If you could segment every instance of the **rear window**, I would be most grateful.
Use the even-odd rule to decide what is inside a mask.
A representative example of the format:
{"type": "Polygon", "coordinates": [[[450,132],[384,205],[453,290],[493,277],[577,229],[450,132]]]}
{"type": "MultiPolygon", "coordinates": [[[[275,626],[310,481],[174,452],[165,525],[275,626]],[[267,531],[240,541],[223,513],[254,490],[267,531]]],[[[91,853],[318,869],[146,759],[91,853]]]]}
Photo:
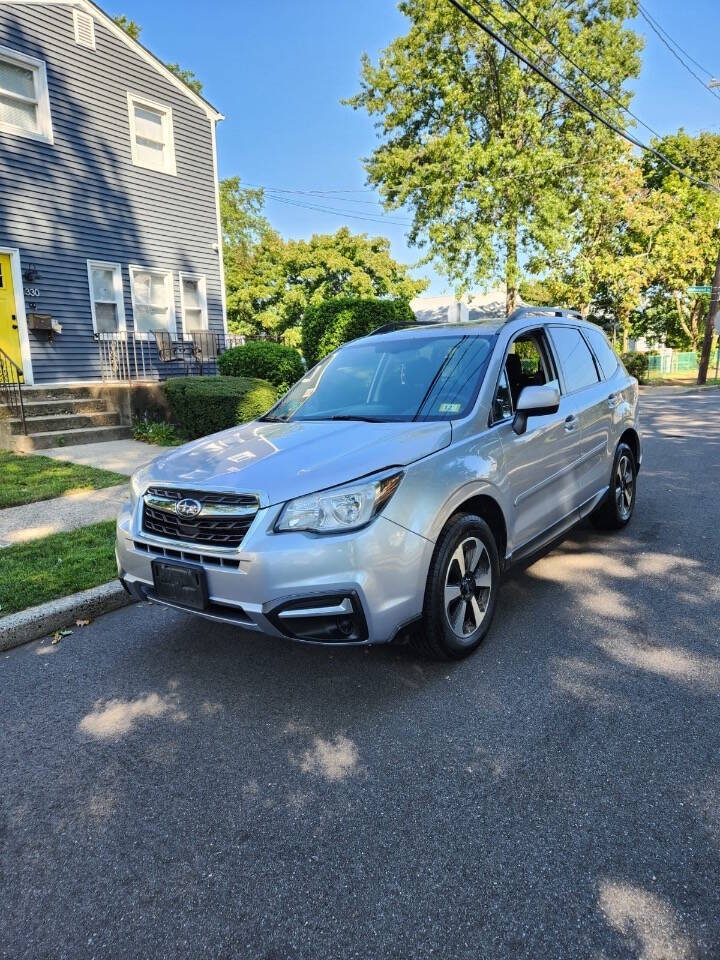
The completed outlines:
{"type": "Polygon", "coordinates": [[[557,353],[564,376],[566,391],[570,393],[598,382],[598,376],[593,357],[584,339],[577,328],[552,326],[549,331],[557,353]]]}
{"type": "Polygon", "coordinates": [[[603,374],[604,380],[609,378],[616,372],[618,365],[618,358],[604,334],[600,330],[585,328],[584,332],[588,339],[594,352],[603,374]]]}

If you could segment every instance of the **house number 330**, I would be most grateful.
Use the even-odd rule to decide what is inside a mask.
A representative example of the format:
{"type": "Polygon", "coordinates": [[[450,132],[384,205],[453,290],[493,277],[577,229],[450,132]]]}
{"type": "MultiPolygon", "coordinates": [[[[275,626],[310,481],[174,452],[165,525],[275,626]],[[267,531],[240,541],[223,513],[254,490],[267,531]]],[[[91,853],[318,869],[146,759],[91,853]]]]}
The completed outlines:
{"type": "Polygon", "coordinates": [[[36,287],[25,287],[24,292],[25,296],[31,298],[35,298],[39,297],[40,293],[40,289],[36,287]]]}

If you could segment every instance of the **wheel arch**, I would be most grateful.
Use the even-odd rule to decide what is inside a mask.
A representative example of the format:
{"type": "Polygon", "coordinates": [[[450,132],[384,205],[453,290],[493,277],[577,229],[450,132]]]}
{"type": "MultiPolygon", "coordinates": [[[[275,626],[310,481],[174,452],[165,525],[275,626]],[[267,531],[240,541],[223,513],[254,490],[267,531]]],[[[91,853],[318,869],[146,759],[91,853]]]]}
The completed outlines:
{"type": "Polygon", "coordinates": [[[498,501],[492,496],[486,493],[480,493],[472,496],[455,506],[452,516],[462,513],[472,513],[482,518],[489,526],[495,539],[501,566],[504,566],[507,548],[507,525],[503,511],[498,501]]]}
{"type": "Polygon", "coordinates": [[[641,458],[641,448],[639,434],[635,428],[631,427],[625,430],[620,437],[618,443],[624,443],[628,445],[632,451],[635,460],[636,470],[639,470],[641,458]]]}

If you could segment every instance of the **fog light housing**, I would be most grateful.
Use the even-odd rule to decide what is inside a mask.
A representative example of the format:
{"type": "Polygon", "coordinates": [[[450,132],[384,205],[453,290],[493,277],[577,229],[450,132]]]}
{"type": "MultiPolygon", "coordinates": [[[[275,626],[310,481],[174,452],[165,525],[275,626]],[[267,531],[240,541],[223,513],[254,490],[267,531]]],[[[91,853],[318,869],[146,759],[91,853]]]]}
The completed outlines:
{"type": "Polygon", "coordinates": [[[280,603],[266,613],[269,620],[284,635],[297,640],[321,643],[365,643],[368,638],[367,626],[361,602],[354,591],[345,593],[298,598],[280,603]]]}

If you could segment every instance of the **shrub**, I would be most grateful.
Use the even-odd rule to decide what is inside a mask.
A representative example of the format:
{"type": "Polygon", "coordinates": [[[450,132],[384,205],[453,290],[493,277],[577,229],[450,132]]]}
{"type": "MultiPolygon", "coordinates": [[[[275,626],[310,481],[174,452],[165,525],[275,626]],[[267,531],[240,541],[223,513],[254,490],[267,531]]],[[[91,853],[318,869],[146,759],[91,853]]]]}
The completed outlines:
{"type": "Polygon", "coordinates": [[[284,393],[287,389],[301,378],[304,372],[304,368],[300,354],[296,349],[278,343],[267,341],[251,341],[242,346],[231,348],[219,356],[218,365],[220,373],[225,376],[242,377],[255,377],[268,381],[284,393]]]}
{"type": "Polygon", "coordinates": [[[164,446],[170,446],[177,445],[182,442],[178,435],[174,425],[163,421],[154,420],[145,418],[136,419],[133,423],[133,435],[134,439],[148,443],[164,446]]]}
{"type": "Polygon", "coordinates": [[[639,382],[644,383],[648,381],[649,359],[648,354],[640,352],[627,352],[622,354],[621,358],[624,365],[630,375],[636,377],[639,382]]]}
{"type": "Polygon", "coordinates": [[[368,334],[385,324],[413,322],[415,318],[407,301],[400,299],[383,300],[379,299],[336,298],[308,308],[305,312],[302,323],[302,350],[308,366],[312,366],[343,343],[368,334]]]}
{"type": "Polygon", "coordinates": [[[192,439],[214,433],[251,420],[265,413],[275,402],[277,390],[265,380],[224,376],[173,378],[165,383],[165,393],[173,419],[187,438],[192,439]]]}

